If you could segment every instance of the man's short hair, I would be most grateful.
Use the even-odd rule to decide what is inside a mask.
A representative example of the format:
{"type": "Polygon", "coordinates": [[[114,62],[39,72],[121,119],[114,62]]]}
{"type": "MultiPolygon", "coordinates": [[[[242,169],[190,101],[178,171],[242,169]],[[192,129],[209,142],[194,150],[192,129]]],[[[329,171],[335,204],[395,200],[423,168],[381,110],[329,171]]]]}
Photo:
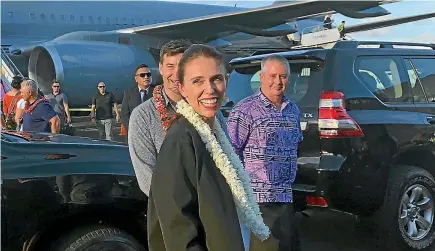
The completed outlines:
{"type": "Polygon", "coordinates": [[[182,39],[178,40],[172,40],[162,46],[160,50],[160,57],[159,62],[162,63],[165,55],[171,56],[176,54],[183,53],[193,44],[190,40],[185,39],[182,39]]]}
{"type": "Polygon", "coordinates": [[[288,74],[290,74],[290,66],[288,60],[284,57],[280,55],[269,55],[262,59],[261,64],[261,72],[264,72],[265,66],[268,61],[277,61],[281,63],[286,66],[287,70],[288,70],[288,74]]]}
{"type": "Polygon", "coordinates": [[[37,82],[32,79],[28,78],[23,78],[23,81],[21,83],[21,87],[30,87],[33,94],[34,93],[38,93],[38,86],[37,82]]]}
{"type": "Polygon", "coordinates": [[[144,68],[149,68],[149,66],[145,64],[141,64],[138,66],[137,67],[135,71],[135,74],[139,69],[144,68]]]}
{"type": "Polygon", "coordinates": [[[55,78],[52,82],[52,84],[57,83],[61,84],[60,83],[60,81],[59,81],[56,79],[55,78]]]}

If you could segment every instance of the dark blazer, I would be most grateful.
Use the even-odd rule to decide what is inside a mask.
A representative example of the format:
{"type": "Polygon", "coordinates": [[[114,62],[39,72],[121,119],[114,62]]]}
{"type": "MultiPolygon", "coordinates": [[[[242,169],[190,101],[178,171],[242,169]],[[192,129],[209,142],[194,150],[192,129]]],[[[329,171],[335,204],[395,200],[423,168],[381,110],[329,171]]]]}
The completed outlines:
{"type": "Polygon", "coordinates": [[[221,174],[197,131],[186,119],[180,118],[171,126],[158,154],[154,172],[152,176],[151,188],[148,201],[147,222],[149,249],[155,251],[185,251],[189,250],[202,251],[209,250],[232,251],[244,251],[241,232],[235,204],[230,188],[222,174],[221,174]]]}
{"type": "MultiPolygon", "coordinates": [[[[124,126],[124,127],[128,132],[128,128],[130,116],[134,108],[141,104],[141,98],[138,86],[134,84],[134,86],[125,90],[124,93],[121,110],[121,121],[124,126]]],[[[152,95],[153,90],[154,86],[150,86],[144,98],[144,101],[148,100],[152,95]]]]}

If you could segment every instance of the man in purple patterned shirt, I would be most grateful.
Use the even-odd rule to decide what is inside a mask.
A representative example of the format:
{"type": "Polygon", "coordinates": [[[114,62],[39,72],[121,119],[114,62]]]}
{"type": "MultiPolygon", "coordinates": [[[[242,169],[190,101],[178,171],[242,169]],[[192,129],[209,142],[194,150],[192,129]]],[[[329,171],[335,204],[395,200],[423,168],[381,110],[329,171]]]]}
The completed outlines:
{"type": "Polygon", "coordinates": [[[288,100],[284,95],[289,80],[290,68],[288,61],[284,57],[273,55],[263,59],[261,63],[260,81],[261,85],[257,93],[242,100],[233,108],[228,119],[228,130],[231,141],[236,152],[240,157],[250,177],[255,196],[266,223],[270,228],[272,236],[262,243],[255,236],[251,235],[251,251],[275,251],[288,250],[295,251],[300,250],[298,231],[295,225],[292,192],[292,185],[295,179],[297,170],[297,153],[298,143],[302,141],[303,137],[300,126],[300,112],[297,105],[288,100]]]}

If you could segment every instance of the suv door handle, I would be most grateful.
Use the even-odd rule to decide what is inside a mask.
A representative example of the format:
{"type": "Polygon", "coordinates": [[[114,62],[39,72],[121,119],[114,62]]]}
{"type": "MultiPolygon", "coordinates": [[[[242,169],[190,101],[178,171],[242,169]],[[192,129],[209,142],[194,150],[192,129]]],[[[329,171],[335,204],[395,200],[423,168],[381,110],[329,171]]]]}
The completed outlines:
{"type": "Polygon", "coordinates": [[[427,116],[426,118],[429,124],[430,123],[431,124],[435,124],[435,117],[431,116],[427,116]]]}

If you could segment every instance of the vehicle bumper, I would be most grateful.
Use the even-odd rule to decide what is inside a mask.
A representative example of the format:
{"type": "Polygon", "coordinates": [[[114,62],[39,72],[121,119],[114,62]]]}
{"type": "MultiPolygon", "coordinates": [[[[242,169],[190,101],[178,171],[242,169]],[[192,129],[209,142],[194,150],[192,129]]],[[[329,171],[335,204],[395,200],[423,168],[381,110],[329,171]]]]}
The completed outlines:
{"type": "Polygon", "coordinates": [[[297,176],[292,188],[293,192],[295,208],[298,211],[302,211],[309,207],[334,208],[334,187],[336,187],[336,181],[340,175],[340,169],[346,159],[341,156],[327,155],[323,155],[320,157],[302,157],[298,158],[298,171],[297,176]]]}

